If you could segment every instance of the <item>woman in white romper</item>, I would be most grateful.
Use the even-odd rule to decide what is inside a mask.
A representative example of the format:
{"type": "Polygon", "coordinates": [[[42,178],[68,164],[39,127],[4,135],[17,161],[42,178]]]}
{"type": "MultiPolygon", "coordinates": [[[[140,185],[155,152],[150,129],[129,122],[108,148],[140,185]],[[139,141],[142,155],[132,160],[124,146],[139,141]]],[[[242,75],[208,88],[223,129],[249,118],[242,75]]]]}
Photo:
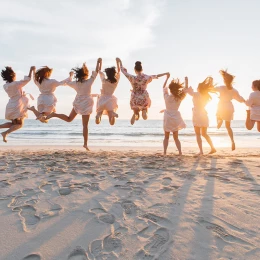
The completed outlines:
{"type": "Polygon", "coordinates": [[[252,82],[252,88],[253,92],[250,95],[248,99],[245,103],[249,108],[247,111],[246,127],[249,131],[250,130],[254,127],[256,121],[257,123],[257,129],[260,133],[260,80],[256,80],[252,82]]]}
{"type": "Polygon", "coordinates": [[[89,151],[88,144],[88,125],[91,112],[92,114],[94,102],[93,97],[98,95],[91,95],[91,89],[94,82],[96,78],[97,74],[100,69],[101,62],[101,58],[98,58],[96,66],[96,70],[92,72],[91,76],[88,80],[89,72],[85,62],[81,68],[74,68],[75,76],[76,81],[72,81],[65,83],[69,86],[75,90],[77,94],[73,103],[73,107],[69,116],[62,114],[57,114],[53,112],[46,118],[49,119],[55,117],[68,122],[72,122],[77,115],[78,114],[82,115],[83,132],[84,142],[83,147],[89,151]]]}
{"type": "Polygon", "coordinates": [[[207,112],[205,109],[205,107],[211,99],[209,92],[214,92],[213,78],[209,77],[205,79],[202,83],[199,83],[197,90],[199,92],[194,92],[192,88],[190,86],[188,89],[188,79],[186,76],[185,81],[186,92],[193,97],[193,119],[192,117],[196,137],[200,152],[199,154],[203,156],[203,152],[201,134],[206,140],[211,148],[211,152],[210,150],[209,154],[212,154],[216,152],[216,150],[213,144],[211,139],[207,133],[207,129],[209,126],[209,121],[208,117],[207,112]]]}
{"type": "MultiPolygon", "coordinates": [[[[115,118],[119,117],[116,113],[118,107],[117,102],[117,98],[113,95],[116,89],[119,82],[120,76],[120,69],[119,60],[115,60],[117,61],[117,72],[115,67],[106,68],[105,71],[107,77],[105,77],[105,74],[100,70],[99,73],[102,83],[101,95],[98,97],[97,104],[96,113],[97,111],[96,118],[96,124],[99,124],[101,120],[101,117],[104,113],[104,115],[108,115],[109,119],[110,125],[114,125],[115,121],[115,118]]],[[[101,59],[101,64],[100,68],[102,67],[102,61],[101,59]]]]}
{"type": "Polygon", "coordinates": [[[233,88],[233,84],[234,76],[228,73],[226,72],[228,71],[221,70],[220,73],[222,75],[224,82],[224,86],[215,87],[215,91],[220,93],[218,94],[220,94],[217,112],[217,128],[219,129],[222,125],[223,121],[225,121],[225,126],[228,132],[228,134],[231,140],[232,146],[232,151],[235,150],[235,145],[232,128],[231,127],[231,122],[233,119],[234,111],[234,107],[231,100],[234,99],[238,101],[239,102],[245,102],[244,98],[240,96],[238,91],[237,90],[233,88]]]}
{"type": "Polygon", "coordinates": [[[62,81],[58,81],[54,79],[50,79],[50,77],[52,73],[52,69],[48,68],[50,67],[45,66],[37,71],[36,73],[34,69],[34,81],[38,88],[41,93],[38,98],[37,103],[37,111],[33,105],[29,110],[31,110],[35,115],[37,119],[44,123],[47,123],[48,121],[45,117],[51,114],[51,113],[56,111],[56,107],[57,99],[54,93],[57,87],[61,85],[66,85],[66,83],[71,79],[69,78],[68,78],[62,81]]]}
{"type": "Polygon", "coordinates": [[[182,101],[185,97],[187,93],[184,93],[184,88],[183,84],[180,83],[178,79],[176,80],[172,80],[168,87],[166,85],[170,75],[168,72],[166,75],[167,77],[164,84],[163,89],[164,97],[166,108],[164,111],[164,129],[165,135],[163,143],[164,147],[164,155],[166,155],[168,146],[170,133],[172,132],[175,143],[179,153],[179,155],[182,155],[181,146],[181,144],[178,138],[178,131],[186,127],[186,125],[183,120],[179,111],[178,110],[182,101]],[[169,87],[171,94],[169,94],[168,89],[169,87]]]}
{"type": "Polygon", "coordinates": [[[11,67],[6,67],[5,70],[2,70],[1,75],[3,79],[6,83],[3,87],[6,92],[10,98],[6,107],[5,115],[5,119],[12,121],[1,125],[0,124],[0,128],[10,128],[1,134],[4,142],[7,142],[6,138],[8,134],[9,134],[21,128],[22,128],[25,118],[27,118],[27,110],[29,106],[29,100],[26,96],[22,88],[31,80],[32,72],[35,67],[31,67],[28,76],[24,76],[24,80],[16,81],[16,74],[11,67]]]}

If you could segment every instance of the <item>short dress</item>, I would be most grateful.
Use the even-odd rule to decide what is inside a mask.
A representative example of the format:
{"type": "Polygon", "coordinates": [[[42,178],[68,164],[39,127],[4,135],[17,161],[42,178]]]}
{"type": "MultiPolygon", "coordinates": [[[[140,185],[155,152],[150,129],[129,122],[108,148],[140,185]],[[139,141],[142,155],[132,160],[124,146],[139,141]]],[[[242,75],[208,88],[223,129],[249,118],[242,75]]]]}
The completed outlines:
{"type": "Polygon", "coordinates": [[[66,85],[66,83],[70,80],[72,79],[68,78],[62,81],[58,81],[54,79],[44,79],[41,84],[34,77],[34,81],[37,86],[38,86],[39,90],[41,93],[38,98],[37,103],[37,107],[39,112],[42,113],[47,113],[49,114],[53,112],[56,112],[56,107],[57,99],[54,93],[57,87],[61,85],[66,85]]]}
{"type": "Polygon", "coordinates": [[[18,81],[14,81],[10,83],[6,83],[3,87],[6,92],[10,98],[6,107],[5,116],[6,119],[9,120],[20,119],[27,118],[27,109],[29,106],[29,100],[26,96],[22,89],[31,79],[30,77],[26,76],[24,76],[24,80],[18,81]]]}
{"type": "Polygon", "coordinates": [[[217,111],[217,119],[219,119],[225,121],[229,121],[233,120],[234,111],[234,107],[231,100],[234,99],[241,103],[245,101],[244,100],[243,97],[240,96],[238,91],[235,89],[234,88],[230,89],[229,89],[225,86],[219,86],[221,87],[216,87],[214,88],[216,91],[220,93],[219,101],[217,111]]]}
{"type": "Polygon", "coordinates": [[[120,78],[120,74],[118,72],[116,75],[117,82],[113,83],[107,81],[103,72],[99,72],[99,73],[102,83],[101,95],[98,97],[97,104],[96,112],[99,113],[103,112],[103,114],[108,115],[108,111],[111,111],[116,112],[116,111],[118,107],[117,102],[117,98],[113,95],[118,84],[120,78]]]}
{"type": "Polygon", "coordinates": [[[177,100],[173,95],[169,94],[168,89],[166,86],[163,90],[166,108],[164,111],[164,131],[167,132],[175,132],[180,130],[187,127],[186,126],[186,125],[182,118],[180,113],[178,110],[182,100],[177,100]]]}
{"type": "Polygon", "coordinates": [[[143,110],[149,108],[151,105],[151,100],[147,91],[147,86],[153,79],[157,79],[157,75],[152,75],[150,76],[142,73],[142,74],[135,76],[128,73],[127,74],[127,70],[123,67],[121,67],[121,70],[123,74],[127,77],[130,82],[132,86],[132,91],[131,95],[130,104],[132,110],[136,109],[143,110]]]}
{"type": "Polygon", "coordinates": [[[206,98],[198,92],[194,92],[192,88],[188,88],[190,89],[186,89],[186,92],[193,97],[193,106],[194,104],[193,110],[193,114],[192,119],[194,127],[209,127],[209,121],[207,112],[205,109],[206,104],[207,106],[208,100],[207,98],[206,98]]]}
{"type": "Polygon", "coordinates": [[[249,107],[250,111],[250,119],[256,121],[260,121],[260,91],[255,91],[251,93],[248,99],[249,100],[246,100],[245,104],[249,107]]]}
{"type": "Polygon", "coordinates": [[[94,102],[93,98],[91,95],[91,89],[97,75],[97,71],[92,71],[92,74],[90,78],[82,82],[71,81],[67,82],[67,85],[74,89],[77,93],[77,94],[73,103],[73,107],[76,113],[80,115],[89,115],[91,114],[93,110],[94,102]]]}

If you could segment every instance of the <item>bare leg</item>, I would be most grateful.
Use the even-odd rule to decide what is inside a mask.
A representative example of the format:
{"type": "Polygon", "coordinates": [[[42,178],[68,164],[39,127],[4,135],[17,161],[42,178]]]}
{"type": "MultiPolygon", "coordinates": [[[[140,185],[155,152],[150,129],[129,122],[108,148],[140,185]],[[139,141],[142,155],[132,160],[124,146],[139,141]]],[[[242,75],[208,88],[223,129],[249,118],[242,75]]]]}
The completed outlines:
{"type": "Polygon", "coordinates": [[[260,121],[257,121],[257,129],[259,133],[260,131],[260,121]]]}
{"type": "Polygon", "coordinates": [[[55,117],[67,122],[72,122],[77,115],[76,110],[75,112],[74,107],[71,111],[70,115],[68,116],[64,114],[57,114],[54,112],[53,112],[49,115],[48,115],[46,119],[49,119],[55,117]]]}
{"type": "Polygon", "coordinates": [[[218,129],[222,126],[223,122],[223,120],[222,119],[217,117],[217,129],[218,129]]]}
{"type": "Polygon", "coordinates": [[[235,144],[234,140],[233,133],[231,126],[231,122],[229,121],[225,121],[225,125],[228,132],[228,134],[231,140],[232,144],[232,151],[235,150],[235,144]]]}
{"type": "Polygon", "coordinates": [[[35,114],[36,118],[37,118],[42,114],[40,112],[36,110],[34,106],[31,107],[27,109],[31,111],[35,114]]]}
{"type": "Polygon", "coordinates": [[[88,151],[89,151],[88,144],[88,126],[90,115],[82,115],[83,132],[84,141],[84,145],[82,146],[88,151]]]}
{"type": "Polygon", "coordinates": [[[164,149],[164,155],[168,154],[167,153],[167,151],[169,140],[170,132],[165,132],[165,135],[163,143],[164,149]]]}
{"type": "Polygon", "coordinates": [[[148,113],[147,109],[143,109],[142,112],[142,116],[144,120],[147,120],[148,116],[147,115],[147,111],[148,113]]]}
{"type": "Polygon", "coordinates": [[[194,126],[194,130],[195,130],[196,137],[200,152],[200,155],[203,155],[202,142],[200,130],[200,127],[198,127],[194,126]]]}
{"type": "Polygon", "coordinates": [[[130,123],[131,121],[132,126],[135,122],[135,121],[139,120],[139,109],[135,108],[137,109],[133,109],[134,113],[132,117],[130,123]]]}
{"type": "Polygon", "coordinates": [[[211,139],[207,133],[207,127],[203,127],[202,130],[202,135],[206,140],[210,146],[211,148],[211,152],[210,150],[209,154],[212,154],[216,152],[216,150],[213,144],[211,139]]]}
{"type": "Polygon", "coordinates": [[[12,126],[6,131],[1,133],[4,142],[7,142],[6,138],[7,136],[8,135],[13,132],[21,128],[22,128],[23,124],[23,119],[19,119],[16,124],[12,124],[12,126]]]}
{"type": "Polygon", "coordinates": [[[115,123],[115,114],[117,114],[112,111],[108,111],[108,114],[110,125],[114,125],[115,123]]]}
{"type": "Polygon", "coordinates": [[[6,123],[5,123],[1,125],[0,124],[0,128],[10,128],[13,124],[10,122],[6,123]]]}
{"type": "Polygon", "coordinates": [[[96,121],[95,119],[96,124],[100,124],[101,120],[101,117],[103,113],[103,111],[99,112],[98,112],[96,116],[96,121]]]}
{"type": "Polygon", "coordinates": [[[249,130],[253,129],[254,125],[255,125],[255,121],[250,119],[250,110],[245,111],[247,112],[246,124],[246,128],[249,130]]]}
{"type": "Polygon", "coordinates": [[[181,144],[178,137],[178,131],[174,131],[176,132],[173,132],[173,137],[177,148],[179,152],[179,155],[182,155],[181,146],[181,144]]]}

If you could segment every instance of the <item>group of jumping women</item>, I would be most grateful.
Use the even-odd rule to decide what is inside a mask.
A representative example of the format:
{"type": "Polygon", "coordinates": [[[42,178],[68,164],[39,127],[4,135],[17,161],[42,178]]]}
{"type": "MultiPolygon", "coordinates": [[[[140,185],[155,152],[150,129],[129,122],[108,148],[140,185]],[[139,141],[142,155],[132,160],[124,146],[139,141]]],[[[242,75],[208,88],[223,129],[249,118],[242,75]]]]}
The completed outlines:
{"type": "Polygon", "coordinates": [[[73,68],[68,78],[62,81],[50,79],[53,70],[46,66],[37,70],[33,65],[30,69],[29,75],[25,76],[23,80],[17,81],[16,74],[11,67],[6,67],[2,70],[1,75],[6,84],[3,86],[10,99],[6,107],[5,119],[12,121],[0,125],[0,128],[8,128],[6,131],[1,133],[4,142],[7,142],[7,135],[19,129],[23,126],[24,119],[27,118],[27,110],[32,111],[40,122],[45,123],[52,118],[58,118],[67,122],[71,122],[78,114],[82,115],[83,133],[84,143],[83,147],[88,151],[88,126],[89,118],[93,110],[94,102],[93,98],[97,96],[96,119],[96,124],[100,124],[102,115],[108,115],[110,124],[114,126],[117,116],[117,99],[114,94],[120,79],[120,71],[124,74],[130,82],[132,87],[130,102],[131,109],[133,110],[133,115],[130,121],[132,125],[139,119],[141,113],[143,120],[147,119],[148,108],[151,106],[151,101],[147,90],[147,86],[152,80],[160,77],[167,76],[163,86],[163,91],[166,108],[164,111],[164,129],[165,135],[163,143],[164,149],[164,153],[166,156],[170,133],[172,133],[175,143],[180,155],[182,154],[181,148],[181,144],[178,137],[178,131],[186,127],[186,125],[181,116],[178,110],[181,103],[187,93],[193,97],[193,123],[197,141],[200,150],[199,154],[203,154],[202,142],[201,135],[205,138],[211,148],[210,154],[217,152],[207,132],[209,124],[208,116],[205,107],[211,99],[210,93],[219,93],[219,102],[217,112],[217,128],[220,128],[224,120],[229,136],[231,140],[232,150],[235,150],[235,145],[231,123],[233,119],[234,110],[232,99],[245,104],[250,108],[247,110],[246,129],[251,130],[257,121],[257,128],[260,133],[260,80],[256,80],[252,82],[252,92],[247,100],[240,96],[237,90],[233,88],[233,84],[234,76],[223,70],[220,71],[225,85],[217,87],[213,82],[213,77],[207,77],[203,82],[199,83],[196,92],[189,86],[187,76],[182,84],[179,79],[174,79],[167,85],[170,74],[169,72],[151,76],[144,74],[141,62],[137,61],[134,68],[136,75],[130,75],[123,66],[122,61],[118,58],[116,58],[117,67],[112,67],[106,68],[102,73],[102,60],[100,57],[97,61],[96,68],[89,78],[89,71],[85,63],[80,67],[73,68]],[[60,114],[56,113],[56,106],[57,100],[54,93],[56,88],[61,85],[69,86],[77,92],[70,115],[60,114]],[[23,89],[26,84],[30,82],[32,77],[40,92],[37,102],[37,109],[33,106],[29,106],[29,99],[23,89]],[[91,94],[91,88],[97,76],[99,73],[102,83],[101,94],[91,94]]]}

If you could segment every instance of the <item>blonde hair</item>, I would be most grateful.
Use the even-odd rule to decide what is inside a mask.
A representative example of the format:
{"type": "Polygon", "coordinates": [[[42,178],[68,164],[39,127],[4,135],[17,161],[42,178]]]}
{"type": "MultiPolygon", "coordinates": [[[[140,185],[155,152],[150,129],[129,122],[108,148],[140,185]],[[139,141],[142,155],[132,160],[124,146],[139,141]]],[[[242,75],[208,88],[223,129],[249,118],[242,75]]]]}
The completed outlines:
{"type": "Polygon", "coordinates": [[[232,89],[233,88],[232,83],[233,85],[233,81],[235,77],[234,75],[228,73],[227,70],[220,70],[220,73],[223,78],[224,82],[226,85],[228,89],[232,89]]]}

